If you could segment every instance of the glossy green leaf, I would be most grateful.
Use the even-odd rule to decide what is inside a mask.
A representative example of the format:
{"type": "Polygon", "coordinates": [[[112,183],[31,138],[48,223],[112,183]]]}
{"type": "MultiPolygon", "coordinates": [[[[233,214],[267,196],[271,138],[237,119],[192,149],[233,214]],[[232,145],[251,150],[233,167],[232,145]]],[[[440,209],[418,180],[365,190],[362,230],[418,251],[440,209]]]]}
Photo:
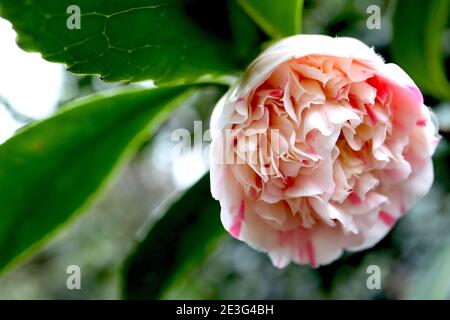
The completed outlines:
{"type": "Polygon", "coordinates": [[[236,50],[236,55],[244,65],[248,65],[260,52],[261,50],[260,43],[268,39],[262,37],[266,36],[260,30],[257,24],[249,17],[238,3],[234,0],[228,0],[228,7],[231,31],[236,50]]]}
{"type": "MultiPolygon", "coordinates": [[[[106,81],[133,81],[152,79],[160,83],[193,81],[206,76],[217,77],[236,70],[233,52],[229,42],[207,28],[213,25],[212,20],[225,25],[221,20],[226,19],[224,12],[214,12],[210,0],[79,0],[0,0],[0,15],[11,21],[18,34],[18,43],[25,50],[41,52],[44,58],[50,61],[65,63],[71,72],[83,74],[100,74],[106,81]],[[68,29],[67,22],[71,27],[76,26],[76,11],[72,11],[71,5],[76,5],[80,10],[80,29],[68,29]]],[[[226,8],[226,3],[220,0],[218,4],[223,3],[226,8]]]]}
{"type": "Polygon", "coordinates": [[[301,23],[303,0],[280,0],[276,1],[270,0],[236,0],[253,20],[270,36],[274,38],[279,38],[300,33],[301,29],[301,23]]]}
{"type": "Polygon", "coordinates": [[[209,175],[206,175],[180,198],[151,229],[147,236],[137,247],[124,266],[123,293],[124,297],[130,299],[154,299],[161,298],[165,291],[181,277],[190,274],[215,246],[225,233],[220,221],[220,210],[218,202],[211,197],[209,175]]]}
{"type": "Polygon", "coordinates": [[[400,66],[406,70],[423,91],[438,98],[450,100],[450,85],[446,78],[443,53],[443,45],[444,33],[450,14],[450,0],[435,0],[431,1],[413,0],[399,0],[393,18],[393,38],[391,44],[391,48],[394,59],[400,66]]]}
{"type": "Polygon", "coordinates": [[[121,163],[128,158],[144,136],[148,137],[150,130],[155,130],[159,124],[167,118],[173,108],[184,95],[188,87],[181,86],[168,88],[113,91],[110,95],[97,95],[71,103],[54,116],[48,119],[34,124],[23,130],[0,146],[0,270],[14,258],[36,244],[69,218],[92,198],[96,191],[105,183],[106,179],[121,163]]]}

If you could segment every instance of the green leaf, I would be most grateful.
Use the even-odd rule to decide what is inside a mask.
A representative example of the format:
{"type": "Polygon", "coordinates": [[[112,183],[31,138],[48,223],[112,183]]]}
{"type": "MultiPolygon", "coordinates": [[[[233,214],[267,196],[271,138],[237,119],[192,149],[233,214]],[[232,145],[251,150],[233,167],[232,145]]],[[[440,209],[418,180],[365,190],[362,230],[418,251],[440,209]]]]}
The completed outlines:
{"type": "Polygon", "coordinates": [[[159,299],[170,286],[176,284],[177,280],[190,274],[215,246],[225,233],[220,221],[220,208],[218,202],[213,199],[210,194],[210,188],[209,175],[206,175],[180,198],[151,229],[145,239],[141,242],[124,265],[123,293],[124,297],[130,299],[159,299]]]}
{"type": "Polygon", "coordinates": [[[242,61],[244,65],[248,65],[261,51],[260,43],[268,39],[262,39],[262,36],[265,36],[260,30],[258,26],[244,11],[237,3],[235,0],[228,0],[228,7],[230,24],[232,35],[236,49],[236,53],[238,57],[242,61]]]}
{"type": "Polygon", "coordinates": [[[235,59],[230,42],[220,37],[211,30],[204,29],[212,24],[209,20],[216,20],[225,25],[222,21],[226,16],[224,12],[220,13],[210,11],[211,4],[206,0],[79,0],[0,0],[0,15],[11,21],[18,34],[18,44],[25,50],[41,52],[44,58],[50,61],[65,63],[70,71],[81,74],[100,74],[106,81],[116,81],[123,80],[132,82],[147,79],[152,79],[159,83],[175,82],[179,83],[196,81],[205,77],[217,77],[236,70],[235,59]],[[81,11],[80,29],[69,29],[66,24],[71,14],[67,14],[67,8],[72,5],[77,5],[81,11]],[[211,19],[202,23],[202,19],[211,19]]]}
{"type": "Polygon", "coordinates": [[[236,0],[252,19],[270,36],[274,38],[279,38],[300,33],[301,29],[301,24],[303,0],[280,0],[276,1],[272,0],[236,0]]]}
{"type": "Polygon", "coordinates": [[[164,121],[189,88],[185,86],[167,88],[128,90],[110,93],[113,95],[97,95],[69,104],[59,113],[48,119],[32,125],[20,132],[0,146],[0,270],[16,256],[30,250],[30,246],[37,247],[41,240],[46,237],[92,199],[98,189],[105,184],[106,180],[117,167],[129,158],[142,139],[146,137],[164,121]]]}
{"type": "Polygon", "coordinates": [[[442,99],[450,100],[450,85],[446,78],[443,54],[443,45],[444,33],[446,25],[450,16],[450,0],[435,0],[431,1],[411,0],[399,0],[393,18],[393,38],[391,44],[391,50],[395,61],[408,72],[423,91],[429,94],[442,99]]]}
{"type": "Polygon", "coordinates": [[[428,254],[428,264],[424,267],[420,268],[411,278],[409,286],[405,293],[404,299],[421,300],[443,300],[448,299],[450,292],[450,276],[449,272],[450,268],[450,242],[448,242],[439,246],[439,250],[435,250],[431,253],[428,254]]]}

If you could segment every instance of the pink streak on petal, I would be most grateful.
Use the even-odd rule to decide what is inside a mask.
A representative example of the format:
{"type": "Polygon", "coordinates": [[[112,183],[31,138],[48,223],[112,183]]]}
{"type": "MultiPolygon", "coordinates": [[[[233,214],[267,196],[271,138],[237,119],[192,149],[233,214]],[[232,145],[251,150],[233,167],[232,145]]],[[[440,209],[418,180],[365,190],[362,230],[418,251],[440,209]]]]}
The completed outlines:
{"type": "Polygon", "coordinates": [[[287,189],[293,186],[295,182],[295,178],[291,177],[282,177],[282,181],[284,184],[284,189],[287,189]]]}
{"type": "Polygon", "coordinates": [[[365,105],[365,108],[373,124],[375,125],[379,122],[379,118],[378,117],[368,105],[365,105]]]}
{"type": "Polygon", "coordinates": [[[352,107],[353,108],[359,110],[359,108],[358,104],[356,100],[350,97],[349,102],[352,107]]]}
{"type": "Polygon", "coordinates": [[[308,148],[309,147],[307,152],[311,155],[314,156],[319,156],[315,149],[312,145],[316,133],[313,131],[311,131],[307,133],[306,138],[306,143],[308,144],[308,148]]]}
{"type": "Polygon", "coordinates": [[[409,86],[408,85],[408,90],[413,93],[413,94],[417,100],[417,101],[419,104],[423,104],[424,102],[423,97],[420,91],[417,87],[409,86]]]}
{"type": "Polygon", "coordinates": [[[354,192],[351,192],[348,196],[348,198],[352,204],[357,205],[361,204],[362,202],[361,198],[354,192]]]}
{"type": "Polygon", "coordinates": [[[299,261],[300,263],[304,262],[305,258],[305,256],[304,251],[302,247],[300,247],[298,253],[299,261]]]}
{"type": "Polygon", "coordinates": [[[241,223],[237,222],[235,222],[230,229],[229,232],[233,237],[238,239],[239,237],[241,225],[241,223]]]}
{"type": "Polygon", "coordinates": [[[423,120],[419,120],[416,122],[417,126],[424,127],[426,126],[427,122],[425,119],[421,119],[423,120]]]}
{"type": "Polygon", "coordinates": [[[367,82],[369,84],[377,89],[377,96],[381,101],[385,101],[388,95],[388,91],[386,83],[376,76],[373,77],[368,79],[367,82]]]}
{"type": "Polygon", "coordinates": [[[335,98],[336,100],[340,100],[346,93],[347,95],[350,88],[350,84],[347,84],[345,85],[338,91],[336,96],[335,98]]]}
{"type": "Polygon", "coordinates": [[[271,91],[269,95],[274,98],[279,99],[281,99],[283,95],[283,90],[281,89],[273,89],[275,90],[271,91]]]}
{"type": "Polygon", "coordinates": [[[238,214],[236,215],[235,220],[229,231],[229,232],[233,237],[238,238],[239,238],[241,230],[241,226],[242,222],[244,219],[245,204],[243,200],[242,199],[238,214]]]}
{"type": "Polygon", "coordinates": [[[306,243],[306,252],[308,259],[310,263],[313,268],[317,267],[317,264],[315,250],[311,241],[312,240],[308,240],[306,243]]]}
{"type": "Polygon", "coordinates": [[[387,226],[392,227],[395,223],[396,221],[394,217],[390,214],[384,211],[380,211],[379,215],[379,219],[383,221],[387,226]]]}

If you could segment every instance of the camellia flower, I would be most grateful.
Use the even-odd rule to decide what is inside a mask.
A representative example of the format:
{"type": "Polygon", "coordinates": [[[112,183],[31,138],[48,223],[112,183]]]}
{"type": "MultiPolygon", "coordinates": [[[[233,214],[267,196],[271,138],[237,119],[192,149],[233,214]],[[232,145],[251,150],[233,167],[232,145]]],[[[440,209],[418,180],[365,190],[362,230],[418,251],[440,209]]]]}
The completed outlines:
{"type": "Polygon", "coordinates": [[[221,202],[221,221],[230,234],[257,249],[267,252],[276,267],[283,267],[292,262],[317,266],[327,264],[338,258],[344,250],[355,251],[368,248],[379,242],[415,201],[426,194],[432,185],[433,171],[431,157],[439,141],[436,126],[418,88],[406,73],[395,64],[387,64],[370,48],[356,39],[311,35],[297,35],[280,41],[263,52],[215,107],[211,121],[211,188],[213,196],[221,202]]]}

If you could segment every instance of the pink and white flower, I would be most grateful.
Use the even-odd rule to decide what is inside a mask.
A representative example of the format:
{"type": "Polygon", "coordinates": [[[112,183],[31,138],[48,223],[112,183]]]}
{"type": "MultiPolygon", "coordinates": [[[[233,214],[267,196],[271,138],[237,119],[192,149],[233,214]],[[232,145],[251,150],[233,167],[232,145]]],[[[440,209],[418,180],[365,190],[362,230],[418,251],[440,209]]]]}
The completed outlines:
{"type": "Polygon", "coordinates": [[[433,182],[432,156],[439,140],[436,126],[418,88],[406,73],[395,64],[387,64],[370,48],[356,39],[311,35],[297,35],[280,41],[263,52],[215,107],[211,121],[211,188],[213,196],[220,201],[222,222],[230,234],[257,249],[268,253],[275,266],[281,268],[292,262],[317,266],[330,263],[338,258],[344,250],[355,251],[371,247],[381,240],[413,203],[427,193],[433,182]]]}

